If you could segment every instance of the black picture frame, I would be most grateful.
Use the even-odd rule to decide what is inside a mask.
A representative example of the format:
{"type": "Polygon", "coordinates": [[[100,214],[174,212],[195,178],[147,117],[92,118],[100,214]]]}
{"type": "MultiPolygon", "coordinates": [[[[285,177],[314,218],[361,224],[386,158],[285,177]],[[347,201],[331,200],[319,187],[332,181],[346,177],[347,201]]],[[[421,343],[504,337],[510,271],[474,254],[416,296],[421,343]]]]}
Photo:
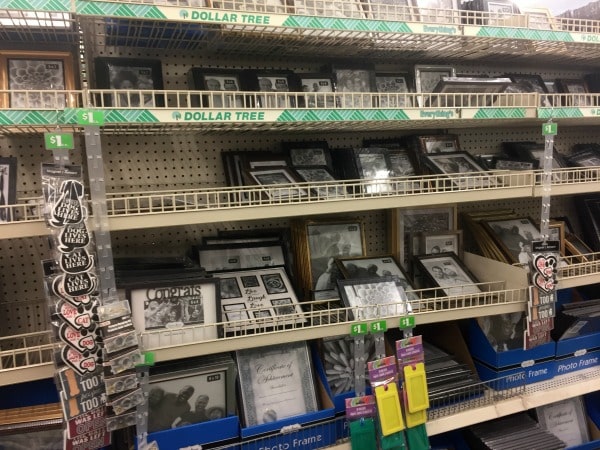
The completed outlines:
{"type": "Polygon", "coordinates": [[[575,152],[567,157],[568,165],[575,167],[593,167],[600,166],[600,151],[595,147],[590,146],[589,148],[584,148],[580,150],[575,152]]]}
{"type": "Polygon", "coordinates": [[[589,194],[575,197],[576,207],[582,227],[584,240],[594,252],[600,252],[600,195],[589,194]]]}
{"type": "Polygon", "coordinates": [[[295,79],[294,85],[296,86],[298,91],[307,94],[298,97],[298,107],[303,108],[336,108],[335,93],[335,82],[330,72],[316,72],[314,73],[295,73],[293,76],[295,79]]]}
{"type": "Polygon", "coordinates": [[[541,240],[541,235],[538,225],[529,217],[516,217],[512,218],[501,218],[485,219],[480,222],[488,234],[493,240],[501,251],[507,258],[510,263],[519,263],[523,264],[529,261],[528,249],[532,240],[541,240]]]}
{"type": "Polygon", "coordinates": [[[323,140],[318,140],[316,141],[309,141],[297,142],[285,141],[281,143],[282,151],[287,154],[291,167],[312,166],[324,166],[331,170],[333,170],[331,153],[327,141],[323,140]]]}
{"type": "Polygon", "coordinates": [[[297,106],[296,97],[293,93],[298,91],[297,79],[294,75],[293,71],[287,70],[270,71],[250,70],[245,70],[241,72],[242,90],[246,91],[269,92],[269,94],[256,94],[256,102],[252,101],[258,108],[278,108],[282,109],[289,108],[294,108],[297,106]]]}
{"type": "Polygon", "coordinates": [[[426,106],[438,107],[478,107],[491,106],[496,100],[497,96],[493,95],[504,91],[510,85],[511,81],[508,77],[499,77],[495,78],[487,77],[449,77],[443,76],[434,89],[434,93],[453,94],[446,96],[432,96],[430,102],[427,102],[426,106]]]}
{"type": "Polygon", "coordinates": [[[190,102],[192,107],[215,108],[243,108],[252,104],[249,99],[243,94],[230,94],[230,92],[237,92],[243,90],[243,76],[241,70],[192,67],[187,74],[189,89],[197,91],[213,91],[213,94],[207,94],[199,96],[191,95],[190,102]]]}
{"type": "Polygon", "coordinates": [[[125,94],[103,94],[101,99],[104,106],[129,108],[136,107],[165,107],[165,99],[163,94],[155,94],[151,92],[139,92],[143,91],[149,91],[164,90],[161,60],[111,57],[97,57],[94,61],[96,85],[98,89],[128,90],[125,94]]]}
{"type": "Polygon", "coordinates": [[[365,64],[336,63],[323,68],[330,72],[334,81],[335,92],[345,94],[336,96],[336,102],[339,107],[346,109],[351,109],[370,108],[376,105],[376,98],[370,95],[358,95],[361,93],[369,94],[377,92],[375,69],[373,65],[365,64]]]}
{"type": "Polygon", "coordinates": [[[289,167],[285,166],[269,166],[251,169],[253,168],[246,169],[243,174],[246,184],[250,186],[253,185],[265,187],[261,190],[264,198],[269,199],[276,202],[281,201],[290,201],[299,200],[308,196],[308,190],[297,185],[300,181],[297,177],[296,173],[289,167]]]}
{"type": "Polygon", "coordinates": [[[481,288],[477,285],[478,280],[462,262],[454,252],[446,252],[437,254],[421,255],[414,256],[414,260],[415,266],[420,275],[424,276],[430,286],[439,289],[445,296],[477,294],[481,292],[481,288]]]}
{"type": "Polygon", "coordinates": [[[546,84],[540,75],[534,74],[524,74],[510,73],[503,75],[509,78],[512,82],[521,85],[526,86],[530,89],[529,92],[540,94],[540,106],[545,107],[552,107],[552,98],[544,94],[550,93],[546,84]]]}
{"type": "Polygon", "coordinates": [[[13,221],[13,212],[10,206],[16,204],[17,200],[16,188],[17,186],[17,157],[0,157],[0,223],[13,221]]]}
{"type": "Polygon", "coordinates": [[[526,170],[536,170],[539,166],[539,162],[535,160],[531,159],[521,159],[508,156],[499,155],[501,156],[495,156],[493,160],[493,165],[494,169],[501,170],[509,170],[513,171],[526,170]]]}
{"type": "Polygon", "coordinates": [[[273,266],[289,266],[286,255],[284,251],[283,243],[279,242],[265,242],[261,243],[225,244],[202,245],[197,247],[198,256],[198,260],[201,266],[208,273],[222,271],[226,271],[248,269],[255,269],[273,266]]]}
{"type": "Polygon", "coordinates": [[[338,184],[338,181],[334,174],[325,166],[301,166],[294,169],[294,170],[300,180],[311,184],[310,188],[314,195],[320,198],[327,199],[337,198],[346,196],[346,188],[338,184]],[[333,186],[330,184],[336,184],[333,186]]]}
{"type": "Polygon", "coordinates": [[[485,175],[486,171],[485,168],[481,167],[472,155],[467,152],[452,152],[448,153],[444,153],[423,155],[423,161],[425,165],[430,168],[433,173],[449,175],[464,174],[466,176],[454,177],[451,182],[460,189],[477,188],[488,188],[497,186],[498,181],[492,177],[478,177],[477,174],[485,175]]]}
{"type": "Polygon", "coordinates": [[[563,106],[578,107],[586,107],[593,106],[591,97],[587,95],[590,91],[584,78],[561,78],[556,80],[556,85],[559,92],[565,94],[570,94],[573,96],[565,96],[563,99],[563,106]]]}

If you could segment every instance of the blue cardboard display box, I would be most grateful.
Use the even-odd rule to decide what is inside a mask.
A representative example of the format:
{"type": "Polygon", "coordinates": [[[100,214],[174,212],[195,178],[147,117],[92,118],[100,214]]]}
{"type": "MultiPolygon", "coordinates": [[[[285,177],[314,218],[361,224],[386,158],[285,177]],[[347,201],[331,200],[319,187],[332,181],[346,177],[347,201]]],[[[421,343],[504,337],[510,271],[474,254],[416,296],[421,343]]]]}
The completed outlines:
{"type": "Polygon", "coordinates": [[[239,419],[236,415],[224,418],[213,420],[171,429],[154,432],[149,434],[147,438],[148,443],[156,441],[160,449],[174,448],[175,449],[187,447],[195,445],[200,445],[204,448],[210,448],[210,444],[214,444],[214,446],[221,446],[229,442],[233,443],[239,440],[239,419]]]}
{"type": "Polygon", "coordinates": [[[497,351],[492,345],[476,320],[470,319],[468,329],[468,345],[480,378],[484,381],[505,377],[502,384],[504,389],[551,379],[556,375],[555,348],[554,342],[550,342],[528,350],[520,348],[502,351],[497,351]]]}
{"type": "Polygon", "coordinates": [[[558,321],[558,326],[555,330],[557,339],[556,345],[557,375],[566,374],[574,371],[596,366],[600,364],[600,320],[593,318],[589,320],[578,320],[561,314],[558,321]]]}
{"type": "Polygon", "coordinates": [[[312,358],[315,375],[315,387],[320,403],[320,410],[305,414],[282,419],[272,422],[241,428],[240,433],[242,441],[235,449],[240,450],[275,449],[286,448],[298,450],[308,450],[334,445],[337,439],[336,432],[335,410],[331,395],[326,386],[326,379],[324,371],[319,359],[313,351],[312,358]]]}

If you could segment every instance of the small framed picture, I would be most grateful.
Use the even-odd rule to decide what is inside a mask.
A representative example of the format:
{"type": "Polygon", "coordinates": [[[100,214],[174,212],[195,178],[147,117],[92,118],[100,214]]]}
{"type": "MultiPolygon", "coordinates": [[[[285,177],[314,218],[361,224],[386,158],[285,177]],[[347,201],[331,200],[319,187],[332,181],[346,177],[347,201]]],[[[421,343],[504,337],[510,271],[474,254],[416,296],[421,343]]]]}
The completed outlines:
{"type": "Polygon", "coordinates": [[[519,263],[524,264],[529,262],[529,254],[531,250],[531,241],[541,239],[541,235],[539,229],[532,219],[525,217],[505,219],[482,220],[481,222],[486,230],[507,257],[511,263],[519,263]]]}
{"type": "Polygon", "coordinates": [[[371,182],[366,184],[364,188],[367,193],[387,192],[392,190],[392,185],[387,181],[391,176],[391,172],[388,165],[387,149],[383,148],[369,147],[371,148],[362,148],[354,149],[354,153],[355,161],[358,172],[359,178],[365,180],[371,180],[371,182]]]}
{"type": "Polygon", "coordinates": [[[378,94],[377,99],[379,108],[397,108],[412,107],[412,97],[401,94],[407,94],[411,92],[411,83],[408,73],[376,73],[375,78],[376,91],[378,94]]]}
{"type": "Polygon", "coordinates": [[[335,83],[335,91],[348,94],[336,97],[341,108],[369,108],[373,107],[373,98],[369,95],[365,96],[357,95],[359,93],[369,93],[376,92],[376,81],[374,68],[370,65],[360,66],[333,65],[329,68],[333,76],[335,83]]]}
{"type": "Polygon", "coordinates": [[[70,52],[16,51],[0,50],[0,89],[10,91],[7,97],[0,95],[0,107],[6,109],[10,108],[31,109],[63,109],[71,105],[72,100],[66,92],[62,91],[76,90],[74,59],[70,52]],[[28,91],[48,91],[46,92],[26,92],[28,91]]]}
{"type": "Polygon", "coordinates": [[[419,233],[454,230],[457,229],[457,209],[455,204],[442,207],[412,208],[398,208],[391,211],[392,245],[392,253],[397,256],[397,260],[401,263],[405,270],[409,270],[409,255],[418,254],[419,250],[419,244],[418,240],[411,240],[409,236],[419,233]],[[408,248],[412,245],[412,249],[408,248]]]}
{"type": "Polygon", "coordinates": [[[233,69],[191,68],[188,73],[188,85],[191,90],[211,91],[211,93],[200,96],[191,96],[191,106],[196,107],[221,108],[241,108],[245,107],[247,103],[244,95],[231,93],[242,90],[241,85],[242,76],[241,71],[233,69]]]}
{"type": "Polygon", "coordinates": [[[289,156],[290,162],[293,167],[304,166],[325,166],[330,169],[332,168],[331,155],[327,141],[300,142],[282,142],[282,148],[289,156]]]}
{"type": "Polygon", "coordinates": [[[441,134],[439,135],[427,135],[418,137],[418,145],[421,152],[425,154],[450,153],[457,152],[461,152],[458,136],[453,134],[441,134]]]}
{"type": "Polygon", "coordinates": [[[12,211],[9,205],[14,205],[17,201],[16,189],[17,181],[17,158],[13,157],[0,157],[0,223],[12,221],[12,211]]]}
{"type": "MultiPolygon", "coordinates": [[[[451,66],[439,65],[414,65],[415,79],[415,89],[417,93],[433,93],[436,87],[443,77],[455,77],[456,73],[455,68],[451,66]]],[[[417,98],[419,106],[423,107],[427,103],[422,96],[418,96],[417,98]]]]}
{"type": "Polygon", "coordinates": [[[334,108],[336,104],[334,92],[334,82],[331,73],[301,73],[296,74],[297,82],[300,91],[306,94],[299,97],[299,107],[304,108],[334,108]]]}
{"type": "Polygon", "coordinates": [[[164,89],[163,84],[161,61],[157,60],[122,58],[100,57],[95,59],[96,88],[103,89],[123,90],[123,93],[103,95],[103,106],[132,108],[139,107],[164,107],[164,95],[158,95],[148,91],[160,90],[164,89]]]}
{"type": "Polygon", "coordinates": [[[433,287],[439,287],[446,296],[476,294],[482,291],[477,285],[478,281],[463,264],[455,253],[451,252],[437,254],[421,255],[415,257],[415,263],[420,274],[424,275],[430,282],[433,287]]]}
{"type": "Polygon", "coordinates": [[[249,180],[249,184],[253,184],[268,187],[268,189],[264,189],[264,194],[270,199],[276,201],[285,201],[293,199],[299,199],[308,196],[308,190],[296,186],[299,181],[289,167],[280,167],[274,166],[254,169],[249,169],[244,172],[246,180],[249,180]],[[273,186],[286,185],[278,188],[273,186]]]}
{"type": "Polygon", "coordinates": [[[556,84],[559,92],[570,95],[563,99],[563,106],[582,107],[592,106],[592,99],[588,96],[589,90],[586,81],[583,79],[557,79],[556,84]]]}
{"type": "Polygon", "coordinates": [[[374,257],[369,256],[361,257],[339,258],[336,261],[345,279],[379,278],[377,277],[390,277],[401,285],[405,291],[414,289],[410,280],[405,272],[398,264],[392,255],[386,255],[374,257]]]}
{"type": "MultiPolygon", "coordinates": [[[[447,174],[470,174],[475,175],[478,173],[484,173],[485,171],[472,157],[468,152],[456,152],[450,153],[432,154],[424,155],[424,160],[426,165],[431,168],[434,173],[447,174]]],[[[492,179],[473,176],[462,176],[453,179],[453,183],[461,189],[474,188],[486,188],[495,186],[496,182],[492,179]]]]}
{"type": "Polygon", "coordinates": [[[350,279],[337,281],[341,298],[346,307],[351,308],[349,312],[353,320],[362,320],[396,316],[404,314],[407,310],[407,304],[402,298],[396,282],[391,277],[382,278],[350,279]]]}
{"type": "Polygon", "coordinates": [[[137,331],[142,334],[151,331],[162,331],[158,334],[151,333],[148,337],[149,347],[156,347],[155,343],[160,343],[161,334],[166,336],[176,329],[179,343],[186,343],[218,338],[218,327],[216,323],[220,322],[221,314],[221,298],[217,279],[209,278],[187,279],[175,280],[160,280],[128,283],[126,287],[126,294],[131,304],[132,317],[134,325],[137,331]]]}
{"type": "Polygon", "coordinates": [[[266,243],[219,245],[214,245],[203,246],[198,248],[198,254],[200,266],[208,272],[223,271],[257,268],[272,266],[286,266],[286,261],[282,244],[278,243],[270,243],[266,243]]]}
{"type": "Polygon", "coordinates": [[[427,255],[444,253],[449,252],[454,252],[462,261],[463,251],[463,246],[462,239],[463,235],[462,230],[453,230],[451,231],[443,231],[419,233],[418,235],[419,243],[419,251],[418,255],[427,255]]]}
{"type": "Polygon", "coordinates": [[[296,107],[296,101],[294,95],[284,94],[297,90],[292,84],[295,79],[291,71],[268,71],[263,72],[254,70],[246,70],[242,72],[243,90],[265,92],[265,94],[256,95],[256,106],[259,108],[292,108],[296,107]]]}

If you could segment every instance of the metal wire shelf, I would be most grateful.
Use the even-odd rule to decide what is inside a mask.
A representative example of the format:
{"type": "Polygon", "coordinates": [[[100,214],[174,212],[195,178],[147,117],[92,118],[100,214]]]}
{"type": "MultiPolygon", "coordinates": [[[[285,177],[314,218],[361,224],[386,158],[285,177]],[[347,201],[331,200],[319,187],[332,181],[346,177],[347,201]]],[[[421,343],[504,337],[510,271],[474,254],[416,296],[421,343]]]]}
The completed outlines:
{"type": "Polygon", "coordinates": [[[51,333],[47,331],[38,332],[5,337],[0,338],[0,371],[8,369],[15,369],[34,366],[53,362],[53,347],[51,333]]]}

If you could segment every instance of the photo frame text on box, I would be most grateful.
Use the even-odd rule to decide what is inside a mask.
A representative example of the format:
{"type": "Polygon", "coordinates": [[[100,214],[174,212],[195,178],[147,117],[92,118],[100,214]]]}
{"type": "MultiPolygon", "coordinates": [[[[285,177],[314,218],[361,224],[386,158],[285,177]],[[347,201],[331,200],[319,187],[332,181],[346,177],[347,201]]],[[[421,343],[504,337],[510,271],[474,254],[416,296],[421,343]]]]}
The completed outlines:
{"type": "Polygon", "coordinates": [[[476,294],[481,292],[477,279],[462,262],[454,252],[447,252],[438,254],[420,255],[414,257],[417,270],[428,279],[433,287],[439,287],[446,296],[476,294]]]}
{"type": "Polygon", "coordinates": [[[248,103],[246,97],[242,94],[235,94],[235,92],[241,91],[243,79],[241,70],[231,69],[221,69],[192,67],[188,72],[188,85],[191,90],[206,91],[211,91],[212,93],[199,96],[192,96],[190,100],[193,107],[219,108],[224,108],[228,109],[245,107],[248,103]]]}
{"type": "Polygon", "coordinates": [[[16,191],[17,183],[17,157],[0,157],[0,223],[12,221],[13,217],[12,210],[9,205],[14,205],[17,201],[17,195],[16,191]]]}
{"type": "Polygon", "coordinates": [[[239,385],[241,394],[244,426],[248,427],[276,421],[284,418],[301,415],[317,411],[319,407],[315,385],[310,354],[306,342],[295,342],[258,348],[241,350],[236,353],[239,385]],[[285,383],[280,382],[284,379],[285,383]]]}
{"type": "Polygon", "coordinates": [[[387,277],[337,280],[340,296],[345,306],[349,309],[348,313],[353,320],[363,320],[397,316],[405,314],[407,310],[407,303],[402,297],[398,288],[399,284],[391,277],[387,277]]]}
{"type": "Polygon", "coordinates": [[[126,295],[131,304],[132,318],[136,330],[140,333],[157,330],[167,332],[181,331],[180,338],[183,342],[192,342],[202,340],[216,339],[219,335],[219,328],[216,324],[221,321],[221,299],[218,280],[213,278],[191,277],[180,280],[171,280],[159,279],[128,283],[126,287],[126,295]],[[188,335],[185,330],[191,327],[199,327],[191,331],[188,335]]]}
{"type": "Polygon", "coordinates": [[[162,66],[160,60],[110,57],[98,57],[94,59],[96,88],[104,89],[122,90],[126,92],[115,94],[104,94],[102,100],[104,106],[132,108],[139,107],[165,107],[165,101],[164,94],[156,94],[150,91],[163,90],[162,66]]]}
{"type": "Polygon", "coordinates": [[[0,96],[0,108],[60,109],[76,106],[72,97],[68,94],[56,91],[68,91],[76,89],[74,58],[71,52],[61,51],[26,51],[0,50],[0,90],[15,91],[0,96]],[[48,91],[29,93],[25,91],[48,91]]]}

